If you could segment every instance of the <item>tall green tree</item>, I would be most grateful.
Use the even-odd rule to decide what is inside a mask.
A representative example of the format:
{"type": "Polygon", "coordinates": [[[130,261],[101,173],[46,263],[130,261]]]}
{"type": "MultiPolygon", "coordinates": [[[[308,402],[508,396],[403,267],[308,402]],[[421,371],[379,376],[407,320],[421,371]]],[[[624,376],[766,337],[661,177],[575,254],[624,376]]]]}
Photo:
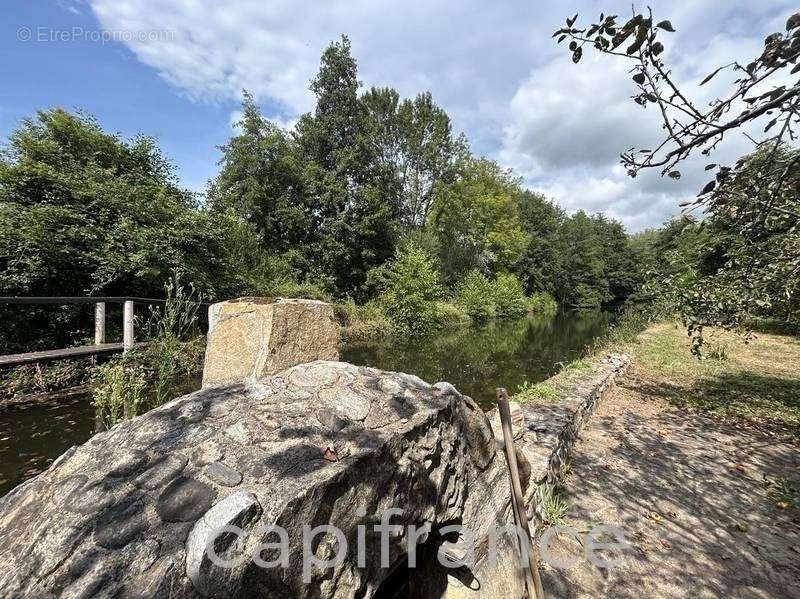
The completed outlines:
{"type": "Polygon", "coordinates": [[[297,144],[289,133],[263,117],[251,94],[245,91],[242,106],[242,117],[237,124],[237,133],[222,148],[221,171],[209,187],[208,196],[211,205],[215,211],[231,210],[253,225],[262,241],[263,249],[277,254],[294,253],[307,242],[309,234],[313,234],[311,208],[307,205],[297,144]]]}
{"type": "Polygon", "coordinates": [[[637,290],[643,282],[636,255],[632,247],[628,236],[621,223],[599,214],[591,218],[600,244],[604,267],[604,276],[608,282],[609,291],[612,301],[621,302],[625,300],[637,290]]]}
{"type": "Polygon", "coordinates": [[[451,119],[444,110],[435,103],[429,92],[420,93],[413,99],[406,99],[400,102],[398,93],[390,88],[373,88],[364,95],[364,100],[369,109],[374,125],[376,142],[381,160],[392,167],[400,187],[402,220],[406,229],[416,229],[424,226],[436,193],[440,186],[454,181],[468,154],[468,146],[463,136],[453,137],[451,119]]]}
{"type": "Polygon", "coordinates": [[[310,248],[317,272],[330,279],[338,292],[360,296],[362,292],[369,270],[383,263],[392,256],[396,242],[399,207],[392,195],[384,195],[380,182],[386,181],[386,166],[380,162],[373,136],[374,130],[367,107],[358,94],[360,83],[357,77],[357,64],[351,53],[351,42],[344,35],[339,42],[332,43],[323,53],[320,70],[310,86],[317,99],[315,111],[300,118],[297,128],[297,139],[302,157],[305,192],[312,207],[311,213],[317,238],[310,248]]]}
{"type": "Polygon", "coordinates": [[[563,210],[540,194],[527,190],[521,190],[517,195],[522,226],[528,235],[528,241],[523,254],[515,269],[524,286],[526,293],[544,292],[556,294],[561,257],[558,241],[559,232],[565,217],[563,210]]]}
{"type": "Polygon", "coordinates": [[[597,307],[612,299],[608,280],[605,273],[605,264],[603,258],[603,247],[592,218],[582,211],[578,212],[565,220],[559,236],[559,247],[562,257],[557,296],[560,301],[569,306],[578,307],[597,307]]]}
{"type": "Polygon", "coordinates": [[[530,238],[523,228],[517,196],[519,192],[519,181],[491,160],[473,158],[468,160],[460,177],[454,182],[443,187],[436,197],[430,215],[430,224],[436,232],[440,248],[440,260],[447,279],[451,281],[469,270],[476,268],[495,273],[513,269],[520,259],[530,238]]]}

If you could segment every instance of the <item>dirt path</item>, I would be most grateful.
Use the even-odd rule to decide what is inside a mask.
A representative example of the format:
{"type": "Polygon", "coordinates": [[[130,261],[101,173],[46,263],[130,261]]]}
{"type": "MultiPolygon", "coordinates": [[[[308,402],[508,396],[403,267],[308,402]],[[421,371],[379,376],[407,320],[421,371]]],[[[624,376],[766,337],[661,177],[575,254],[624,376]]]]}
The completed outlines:
{"type": "MultiPolygon", "coordinates": [[[[632,547],[621,553],[622,565],[607,572],[583,560],[568,571],[548,568],[543,575],[550,597],[781,597],[800,598],[800,507],[784,504],[776,486],[765,484],[764,477],[774,481],[782,478],[800,490],[800,448],[793,441],[775,442],[775,436],[744,425],[724,424],[676,407],[645,391],[635,365],[598,409],[582,434],[563,495],[571,507],[564,521],[584,532],[599,523],[620,525],[632,547]]],[[[557,552],[584,555],[578,543],[563,536],[552,544],[557,552]]]]}

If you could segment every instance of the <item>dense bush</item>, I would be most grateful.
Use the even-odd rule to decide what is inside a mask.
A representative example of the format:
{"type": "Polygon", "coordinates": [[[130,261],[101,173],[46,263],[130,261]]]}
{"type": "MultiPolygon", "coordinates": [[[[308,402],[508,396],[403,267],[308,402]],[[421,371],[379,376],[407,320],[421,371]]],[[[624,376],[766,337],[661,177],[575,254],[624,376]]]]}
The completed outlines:
{"type": "Polygon", "coordinates": [[[537,292],[527,298],[527,308],[530,313],[534,315],[540,315],[547,316],[555,314],[558,309],[558,305],[555,299],[549,294],[545,292],[537,292]]]}
{"type": "Polygon", "coordinates": [[[485,321],[495,316],[494,295],[494,285],[484,274],[477,270],[471,270],[458,285],[456,293],[456,301],[474,321],[479,322],[485,321]]]}
{"type": "Polygon", "coordinates": [[[437,303],[437,311],[439,321],[443,327],[450,327],[468,324],[471,322],[469,314],[459,305],[455,303],[447,301],[441,301],[437,303]]]}
{"type": "Polygon", "coordinates": [[[437,300],[442,296],[442,289],[438,273],[430,257],[413,243],[409,243],[399,249],[394,260],[387,267],[386,311],[396,329],[413,334],[424,334],[432,332],[438,325],[437,300]]]}
{"type": "Polygon", "coordinates": [[[386,313],[385,305],[380,298],[372,300],[360,305],[350,298],[334,305],[335,315],[343,330],[343,338],[348,341],[375,339],[388,336],[393,330],[392,322],[386,313]]]}
{"type": "Polygon", "coordinates": [[[457,286],[455,298],[456,304],[475,322],[482,322],[495,317],[499,318],[518,317],[528,312],[540,315],[552,315],[557,309],[557,305],[553,297],[544,292],[536,293],[529,298],[525,296],[522,284],[514,274],[501,274],[493,281],[476,269],[468,273],[457,286]]]}
{"type": "Polygon", "coordinates": [[[498,317],[516,317],[521,316],[526,313],[528,306],[528,301],[525,295],[522,284],[516,276],[512,274],[499,274],[494,283],[493,296],[495,307],[495,315],[498,317]]]}

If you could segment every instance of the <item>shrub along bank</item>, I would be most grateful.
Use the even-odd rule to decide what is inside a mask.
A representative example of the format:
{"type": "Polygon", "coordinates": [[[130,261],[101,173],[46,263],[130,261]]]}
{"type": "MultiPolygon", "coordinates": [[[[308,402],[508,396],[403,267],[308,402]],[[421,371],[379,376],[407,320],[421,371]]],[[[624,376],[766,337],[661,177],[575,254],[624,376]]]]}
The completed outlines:
{"type": "Polygon", "coordinates": [[[446,327],[481,323],[494,318],[515,318],[527,314],[546,315],[553,314],[557,309],[557,302],[548,294],[543,292],[527,296],[519,279],[513,274],[503,272],[492,279],[478,270],[471,270],[449,290],[442,282],[432,257],[416,243],[409,242],[398,249],[394,258],[375,274],[373,281],[380,291],[376,298],[359,307],[351,300],[337,304],[337,310],[347,339],[366,339],[392,335],[411,336],[429,334],[446,327]]]}

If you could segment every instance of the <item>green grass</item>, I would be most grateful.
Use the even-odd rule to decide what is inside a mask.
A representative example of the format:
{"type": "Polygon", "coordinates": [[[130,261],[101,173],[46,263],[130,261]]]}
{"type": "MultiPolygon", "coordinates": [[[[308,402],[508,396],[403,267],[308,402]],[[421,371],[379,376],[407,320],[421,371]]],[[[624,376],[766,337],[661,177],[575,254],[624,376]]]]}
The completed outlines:
{"type": "Polygon", "coordinates": [[[771,334],[760,334],[747,342],[733,333],[717,330],[711,332],[710,351],[705,359],[699,360],[690,354],[690,342],[682,326],[676,323],[654,325],[642,335],[638,343],[627,348],[634,354],[634,371],[638,392],[665,398],[676,405],[723,417],[791,427],[796,433],[800,428],[800,352],[800,341],[797,337],[771,334]]]}
{"type": "Polygon", "coordinates": [[[560,496],[556,488],[552,485],[546,483],[538,486],[538,493],[540,500],[540,507],[543,520],[548,524],[554,526],[565,525],[565,517],[569,510],[569,506],[560,496]]]}
{"type": "Polygon", "coordinates": [[[569,371],[587,371],[591,369],[592,365],[588,361],[581,359],[577,359],[570,362],[563,367],[564,370],[569,371]]]}
{"type": "Polygon", "coordinates": [[[550,384],[544,383],[531,384],[526,381],[521,385],[519,385],[516,392],[512,398],[519,403],[540,402],[547,402],[556,401],[559,397],[558,393],[550,384]]]}
{"type": "Polygon", "coordinates": [[[561,363],[561,370],[545,382],[533,384],[526,381],[518,387],[512,399],[520,403],[539,402],[551,402],[560,400],[576,378],[589,371],[593,368],[592,362],[582,359],[577,359],[565,364],[561,363]]]}

